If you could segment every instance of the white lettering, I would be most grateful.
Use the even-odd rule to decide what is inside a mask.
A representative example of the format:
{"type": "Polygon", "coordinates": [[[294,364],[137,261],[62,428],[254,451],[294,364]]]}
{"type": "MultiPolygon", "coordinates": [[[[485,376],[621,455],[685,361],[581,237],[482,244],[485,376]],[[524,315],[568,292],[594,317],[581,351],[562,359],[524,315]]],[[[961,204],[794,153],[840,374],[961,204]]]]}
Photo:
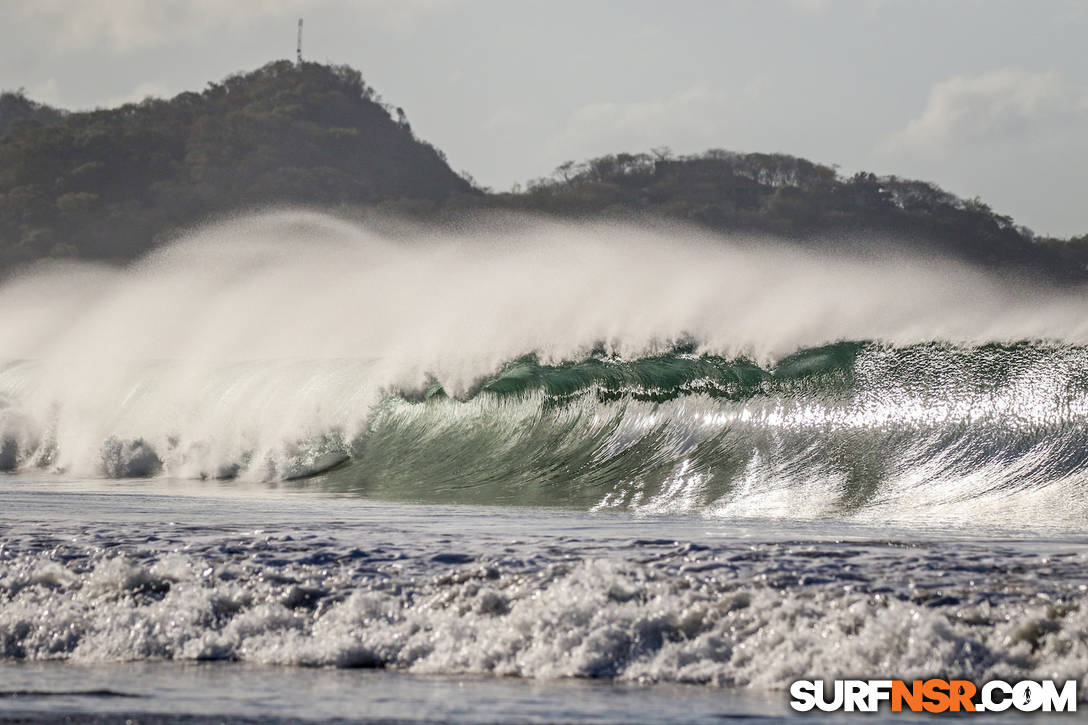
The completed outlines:
{"type": "Polygon", "coordinates": [[[1007,710],[1012,704],[1011,696],[1013,689],[1007,682],[997,680],[986,683],[983,687],[981,693],[982,702],[984,707],[976,708],[976,710],[981,709],[985,711],[995,711],[999,712],[1007,710]],[[994,698],[995,691],[1005,695],[999,699],[994,698]]]}
{"type": "Polygon", "coordinates": [[[790,693],[793,698],[790,704],[794,710],[804,712],[810,711],[816,705],[816,685],[811,681],[799,680],[792,683],[790,689],[790,693]]]}

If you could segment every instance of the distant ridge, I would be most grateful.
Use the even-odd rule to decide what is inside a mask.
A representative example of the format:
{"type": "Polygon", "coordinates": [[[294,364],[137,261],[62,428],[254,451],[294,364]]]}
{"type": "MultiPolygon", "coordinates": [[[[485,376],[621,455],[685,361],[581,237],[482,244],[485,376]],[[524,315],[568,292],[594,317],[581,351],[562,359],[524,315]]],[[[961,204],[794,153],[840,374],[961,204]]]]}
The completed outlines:
{"type": "Polygon", "coordinates": [[[490,210],[527,212],[571,219],[677,220],[725,233],[767,234],[813,245],[841,239],[860,246],[879,242],[926,253],[937,252],[990,268],[1068,281],[1088,279],[1088,236],[1065,240],[1040,238],[979,200],[962,200],[930,183],[865,173],[843,178],[831,167],[787,155],[722,151],[677,157],[662,149],[649,153],[621,153],[561,166],[549,177],[530,182],[526,191],[494,193],[476,188],[470,177],[454,173],[439,150],[415,137],[403,111],[384,103],[356,69],[276,60],[253,72],[233,75],[199,93],[187,92],[168,100],[152,99],[114,109],[72,113],[35,103],[19,92],[0,94],[0,275],[36,259],[74,256],[112,261],[131,260],[187,227],[225,213],[291,203],[352,215],[378,210],[423,221],[442,222],[490,210]]]}
{"type": "Polygon", "coordinates": [[[199,93],[185,92],[169,100],[150,99],[114,109],[64,113],[10,93],[0,97],[0,129],[7,130],[0,144],[0,262],[7,266],[47,256],[77,256],[122,261],[140,254],[172,231],[217,213],[278,203],[342,206],[368,205],[394,198],[437,200],[478,191],[452,171],[438,150],[415,137],[402,111],[394,115],[353,68],[278,61],[246,74],[233,75],[199,93]]]}
{"type": "Polygon", "coordinates": [[[765,234],[794,240],[808,246],[844,244],[863,249],[897,249],[926,254],[938,253],[992,269],[1068,281],[1088,278],[1088,236],[1067,240],[1041,238],[1006,215],[998,214],[980,199],[965,200],[927,182],[861,172],[849,177],[840,176],[834,168],[785,154],[743,153],[714,149],[701,154],[676,157],[663,148],[650,153],[608,155],[580,163],[566,162],[547,178],[532,180],[524,193],[503,195],[504,206],[563,216],[624,218],[657,217],[679,220],[723,233],[765,234]]]}

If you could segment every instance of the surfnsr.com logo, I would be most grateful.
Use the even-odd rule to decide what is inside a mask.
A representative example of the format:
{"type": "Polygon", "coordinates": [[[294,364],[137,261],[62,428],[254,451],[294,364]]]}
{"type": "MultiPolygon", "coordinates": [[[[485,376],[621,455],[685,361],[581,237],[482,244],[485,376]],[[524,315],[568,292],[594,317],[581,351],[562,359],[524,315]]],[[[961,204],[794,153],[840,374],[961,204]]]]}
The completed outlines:
{"type": "Polygon", "coordinates": [[[823,711],[877,712],[886,702],[893,712],[905,711],[934,713],[955,712],[999,712],[1012,709],[1023,712],[1076,712],[1078,681],[1072,680],[1059,684],[1052,680],[1009,682],[993,680],[979,686],[967,680],[927,679],[908,682],[901,680],[836,680],[831,683],[808,680],[794,681],[790,687],[791,707],[795,710],[805,712],[815,709],[823,711]]]}

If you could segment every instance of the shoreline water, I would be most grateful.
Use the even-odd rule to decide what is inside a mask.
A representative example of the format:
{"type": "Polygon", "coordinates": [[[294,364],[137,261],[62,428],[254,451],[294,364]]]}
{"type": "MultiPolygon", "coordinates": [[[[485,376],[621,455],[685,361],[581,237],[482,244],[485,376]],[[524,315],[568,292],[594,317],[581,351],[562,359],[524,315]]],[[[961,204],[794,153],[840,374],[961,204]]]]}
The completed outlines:
{"type": "Polygon", "coordinates": [[[796,677],[953,675],[1018,678],[1084,674],[1088,653],[1081,644],[1083,591],[1088,588],[1088,539],[1082,533],[876,526],[833,521],[735,520],[547,509],[412,504],[327,494],[318,489],[220,482],[23,480],[5,475],[0,484],[7,511],[1,524],[0,631],[7,631],[1,675],[5,692],[102,690],[141,697],[31,695],[0,698],[0,721],[53,722],[70,714],[151,722],[209,722],[225,713],[202,710],[218,701],[230,720],[282,718],[423,722],[715,722],[733,719],[790,720],[785,684],[796,677]],[[412,710],[421,697],[436,705],[430,714],[412,710]],[[291,706],[274,712],[276,696],[291,706]]]}

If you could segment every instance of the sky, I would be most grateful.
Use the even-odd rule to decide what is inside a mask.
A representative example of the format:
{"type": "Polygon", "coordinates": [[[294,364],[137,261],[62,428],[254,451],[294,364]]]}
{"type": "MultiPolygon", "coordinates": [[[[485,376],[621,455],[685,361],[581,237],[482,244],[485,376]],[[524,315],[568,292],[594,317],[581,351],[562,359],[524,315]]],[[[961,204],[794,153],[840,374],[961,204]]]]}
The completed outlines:
{"type": "Polygon", "coordinates": [[[0,48],[0,89],[24,89],[33,99],[71,109],[106,107],[150,96],[168,97],[295,54],[297,18],[304,17],[304,58],[352,66],[390,103],[404,108],[416,134],[443,150],[454,168],[499,191],[547,174],[564,161],[666,146],[680,154],[715,149],[788,153],[838,167],[843,174],[864,170],[931,181],[961,197],[981,199],[1040,234],[1067,236],[1088,233],[1088,0],[281,0],[0,0],[6,36],[0,48]]]}

